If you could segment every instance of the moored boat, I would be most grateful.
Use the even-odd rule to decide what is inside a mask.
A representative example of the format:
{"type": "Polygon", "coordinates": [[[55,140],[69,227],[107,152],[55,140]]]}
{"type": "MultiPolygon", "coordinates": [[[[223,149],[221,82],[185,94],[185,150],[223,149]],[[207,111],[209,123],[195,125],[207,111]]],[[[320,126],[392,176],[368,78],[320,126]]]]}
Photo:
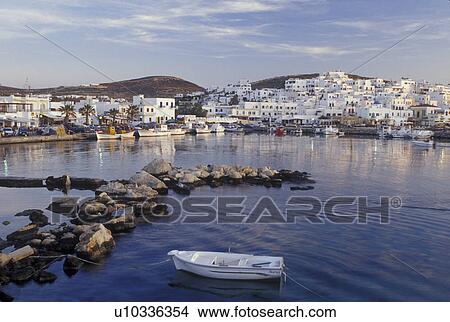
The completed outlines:
{"type": "Polygon", "coordinates": [[[185,251],[172,250],[168,254],[172,259],[177,270],[185,271],[208,278],[239,280],[253,280],[278,279],[282,277],[284,269],[284,262],[283,257],[263,256],[258,256],[246,254],[219,252],[195,251],[185,251]]]}
{"type": "Polygon", "coordinates": [[[212,133],[224,133],[225,129],[220,123],[215,123],[210,126],[210,129],[212,133]]]}
{"type": "Polygon", "coordinates": [[[417,146],[426,147],[432,147],[434,145],[434,141],[433,140],[429,140],[428,139],[424,140],[412,140],[412,143],[417,146]]]}
{"type": "Polygon", "coordinates": [[[181,128],[171,128],[170,130],[169,128],[170,135],[184,135],[186,134],[186,130],[185,130],[181,128]]]}
{"type": "Polygon", "coordinates": [[[241,127],[235,124],[231,124],[224,127],[224,131],[226,132],[233,133],[244,133],[244,129],[241,127]]]}
{"type": "Polygon", "coordinates": [[[197,134],[210,134],[211,132],[211,130],[207,127],[209,126],[204,125],[202,126],[198,126],[194,128],[194,133],[197,134]]]}
{"type": "Polygon", "coordinates": [[[331,126],[327,126],[323,128],[318,128],[315,130],[315,134],[319,135],[323,135],[327,136],[332,135],[337,135],[339,134],[339,130],[338,129],[331,126]]]}
{"type": "Polygon", "coordinates": [[[99,140],[119,140],[121,138],[120,135],[121,134],[109,134],[96,132],[96,139],[99,140]]]}
{"type": "Polygon", "coordinates": [[[135,131],[130,131],[132,132],[122,133],[120,135],[120,139],[135,139],[135,131]]]}

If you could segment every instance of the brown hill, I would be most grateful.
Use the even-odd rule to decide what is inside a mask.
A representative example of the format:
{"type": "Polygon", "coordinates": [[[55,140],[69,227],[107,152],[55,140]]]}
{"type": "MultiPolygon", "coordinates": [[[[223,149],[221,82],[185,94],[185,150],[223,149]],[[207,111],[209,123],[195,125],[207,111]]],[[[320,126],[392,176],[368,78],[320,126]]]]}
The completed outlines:
{"type": "Polygon", "coordinates": [[[29,92],[36,94],[51,94],[55,96],[70,95],[84,95],[100,96],[104,95],[116,98],[130,98],[134,95],[144,94],[147,97],[172,97],[178,94],[183,94],[198,91],[203,91],[203,88],[193,83],[177,77],[167,76],[149,76],[149,77],[120,81],[89,86],[62,86],[51,88],[43,88],[26,90],[12,87],[0,86],[0,95],[22,94],[29,92]]]}

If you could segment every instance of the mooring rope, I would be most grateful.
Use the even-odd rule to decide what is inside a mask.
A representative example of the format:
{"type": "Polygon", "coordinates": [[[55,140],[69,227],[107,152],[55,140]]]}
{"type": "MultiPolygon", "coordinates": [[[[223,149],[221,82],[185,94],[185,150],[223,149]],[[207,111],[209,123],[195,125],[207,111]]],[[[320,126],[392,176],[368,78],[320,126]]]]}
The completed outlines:
{"type": "Polygon", "coordinates": [[[307,287],[302,284],[289,275],[285,272],[284,271],[284,275],[290,280],[299,286],[313,294],[325,300],[325,298],[319,294],[307,287]]]}
{"type": "Polygon", "coordinates": [[[147,267],[151,267],[163,264],[164,263],[171,261],[171,259],[169,258],[165,260],[159,262],[153,263],[142,265],[131,266],[132,268],[137,269],[145,268],[147,267]]]}
{"type": "Polygon", "coordinates": [[[102,264],[87,260],[81,258],[74,255],[67,254],[65,255],[46,256],[30,256],[30,258],[43,259],[53,259],[55,260],[50,263],[52,263],[59,259],[63,258],[67,258],[71,257],[86,263],[89,264],[94,265],[101,266],[102,264]]]}

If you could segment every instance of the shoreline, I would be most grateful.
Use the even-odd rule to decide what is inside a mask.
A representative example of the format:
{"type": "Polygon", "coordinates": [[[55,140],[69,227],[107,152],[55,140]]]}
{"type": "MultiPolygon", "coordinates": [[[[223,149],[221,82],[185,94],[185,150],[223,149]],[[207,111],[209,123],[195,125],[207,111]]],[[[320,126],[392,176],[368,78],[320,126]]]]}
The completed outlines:
{"type": "Polygon", "coordinates": [[[49,142],[72,141],[91,140],[95,139],[95,134],[76,133],[78,134],[66,135],[34,136],[18,137],[6,137],[0,138],[0,145],[14,144],[29,143],[44,143],[49,142]]]}
{"type": "MultiPolygon", "coordinates": [[[[67,141],[90,141],[96,139],[95,133],[77,133],[77,134],[58,136],[60,135],[40,136],[16,137],[4,137],[0,138],[0,145],[35,143],[60,142],[67,141]]],[[[357,137],[378,138],[377,128],[371,127],[366,127],[354,128],[342,127],[345,133],[344,137],[357,137]]],[[[450,142],[450,130],[436,130],[433,138],[437,141],[450,142]]],[[[304,134],[308,136],[314,135],[314,128],[304,127],[302,129],[304,134]]],[[[269,133],[263,133],[269,135],[269,133]]]]}

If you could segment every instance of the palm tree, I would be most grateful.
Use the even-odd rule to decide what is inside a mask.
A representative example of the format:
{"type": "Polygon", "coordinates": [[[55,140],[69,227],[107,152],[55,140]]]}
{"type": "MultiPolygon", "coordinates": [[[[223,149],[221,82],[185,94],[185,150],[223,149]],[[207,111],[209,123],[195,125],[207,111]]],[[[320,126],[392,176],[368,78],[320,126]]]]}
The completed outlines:
{"type": "Polygon", "coordinates": [[[85,124],[88,125],[89,125],[89,119],[91,115],[95,115],[95,108],[89,104],[85,104],[82,108],[81,107],[79,111],[84,117],[85,115],[85,124]]]}
{"type": "Polygon", "coordinates": [[[129,105],[127,111],[126,109],[126,114],[129,121],[134,121],[135,117],[139,114],[139,109],[137,105],[129,105]]]}
{"type": "Polygon", "coordinates": [[[106,113],[112,118],[112,125],[114,125],[116,121],[116,119],[119,114],[120,113],[118,109],[114,108],[110,110],[106,113]]]}
{"type": "Polygon", "coordinates": [[[73,105],[69,104],[63,104],[65,105],[61,106],[60,105],[59,112],[61,112],[64,117],[64,124],[66,124],[69,122],[70,118],[76,118],[76,113],[73,105]]]}

